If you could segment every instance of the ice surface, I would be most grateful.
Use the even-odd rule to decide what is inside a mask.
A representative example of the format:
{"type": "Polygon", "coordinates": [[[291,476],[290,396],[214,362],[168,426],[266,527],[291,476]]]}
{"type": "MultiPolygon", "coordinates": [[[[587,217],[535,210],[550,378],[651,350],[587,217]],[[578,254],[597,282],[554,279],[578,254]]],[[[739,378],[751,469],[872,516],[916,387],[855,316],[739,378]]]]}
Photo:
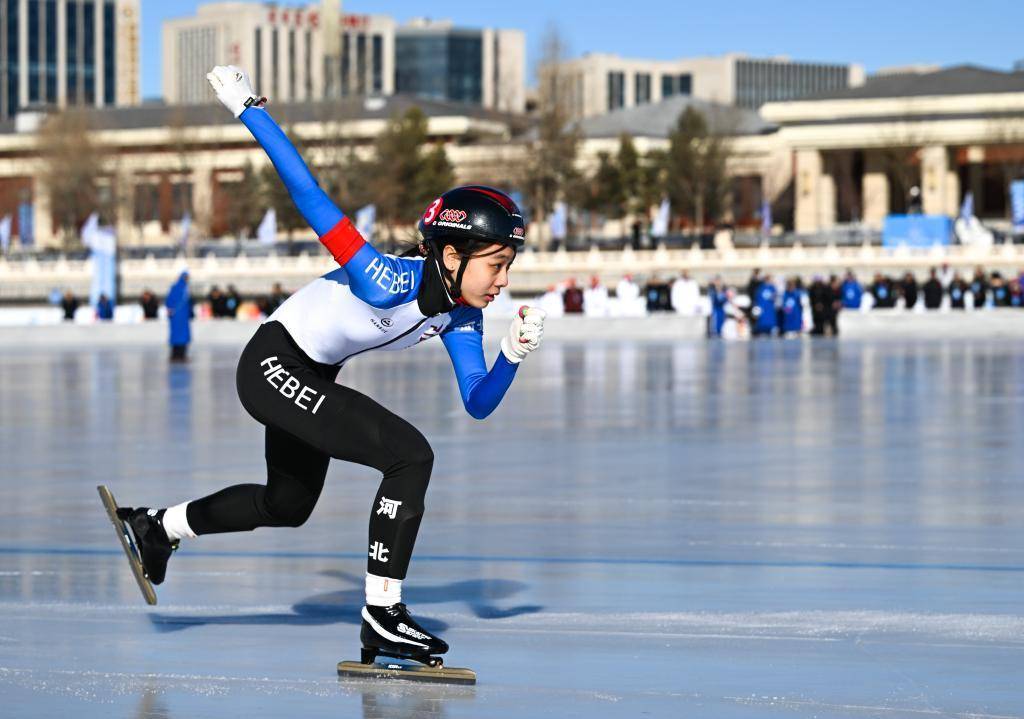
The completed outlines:
{"type": "Polygon", "coordinates": [[[750,344],[607,342],[589,347],[551,337],[525,363],[504,405],[484,423],[466,416],[441,346],[360,358],[340,378],[415,423],[433,443],[437,459],[422,530],[404,594],[413,611],[453,645],[447,663],[476,669],[479,683],[472,689],[338,680],[336,661],[357,658],[367,519],[378,479],[371,469],[334,462],[319,507],[304,527],[200,538],[175,555],[157,607],[145,606],[94,490],[105,482],[122,503],[166,505],[264,476],[261,428],[240,408],[233,383],[238,348],[198,346],[188,367],[169,367],[161,346],[23,348],[0,341],[0,717],[641,717],[1024,717],[1024,448],[1024,342],[772,341],[750,344]]]}

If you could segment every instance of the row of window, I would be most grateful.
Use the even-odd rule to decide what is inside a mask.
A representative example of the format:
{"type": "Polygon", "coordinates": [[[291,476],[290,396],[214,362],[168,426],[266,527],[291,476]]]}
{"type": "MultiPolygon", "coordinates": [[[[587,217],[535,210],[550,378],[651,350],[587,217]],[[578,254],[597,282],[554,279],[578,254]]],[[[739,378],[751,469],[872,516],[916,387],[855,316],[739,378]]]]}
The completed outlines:
{"type": "MultiPolygon", "coordinates": [[[[687,74],[661,74],[661,94],[662,100],[676,95],[690,95],[692,91],[692,75],[687,74]]],[[[607,77],[607,107],[609,111],[625,107],[625,73],[620,71],[610,71],[607,77]]],[[[633,75],[634,87],[634,105],[648,104],[652,101],[651,88],[652,73],[638,73],[633,75]]]]}
{"type": "MultiPolygon", "coordinates": [[[[296,32],[294,28],[283,31],[275,27],[270,30],[270,62],[268,70],[270,81],[269,91],[271,97],[280,96],[280,32],[287,32],[287,97],[295,99],[313,99],[312,63],[312,35],[310,30],[304,30],[302,61],[304,82],[301,96],[297,91],[297,64],[296,32]]],[[[325,83],[331,82],[336,75],[340,78],[340,92],[343,97],[352,94],[352,35],[346,32],[342,37],[342,49],[338,68],[325,67],[325,83]]],[[[373,34],[370,38],[370,87],[372,93],[380,93],[383,89],[383,35],[373,34]]],[[[355,95],[367,94],[367,34],[358,32],[355,36],[355,95]]],[[[264,83],[263,28],[257,26],[254,37],[255,51],[255,81],[257,89],[268,88],[264,83]]]]}
{"type": "MultiPolygon", "coordinates": [[[[27,71],[28,81],[27,94],[29,103],[56,103],[58,98],[58,3],[64,0],[28,0],[26,17],[21,16],[20,0],[3,0],[0,9],[0,37],[4,47],[0,57],[6,60],[5,87],[0,104],[0,116],[9,117],[20,107],[20,23],[26,24],[28,66],[27,71]]],[[[97,100],[97,72],[102,68],[103,90],[102,104],[113,105],[116,97],[116,34],[114,0],[95,0],[91,2],[67,3],[64,29],[66,94],[68,102],[94,104],[97,100]],[[103,54],[98,58],[96,39],[97,10],[101,13],[103,33],[103,54]]]]}
{"type": "Polygon", "coordinates": [[[845,66],[805,63],[798,64],[751,60],[741,60],[736,63],[736,105],[755,109],[768,102],[792,100],[807,96],[847,88],[849,79],[849,69],[845,66]]]}

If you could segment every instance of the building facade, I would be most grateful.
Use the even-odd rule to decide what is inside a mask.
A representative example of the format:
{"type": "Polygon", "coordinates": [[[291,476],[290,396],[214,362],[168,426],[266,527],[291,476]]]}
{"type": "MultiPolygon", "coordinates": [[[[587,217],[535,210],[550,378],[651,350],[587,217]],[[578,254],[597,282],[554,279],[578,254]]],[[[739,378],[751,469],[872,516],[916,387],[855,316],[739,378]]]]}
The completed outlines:
{"type": "Polygon", "coordinates": [[[861,66],[796,62],[784,58],[756,59],[737,54],[715,57],[657,61],[624,58],[608,54],[588,54],[558,65],[567,89],[567,108],[574,118],[584,118],[617,110],[651,104],[680,95],[722,104],[755,109],[767,102],[793,100],[818,93],[858,86],[864,82],[864,72],[861,66]]]}
{"type": "Polygon", "coordinates": [[[25,108],[44,106],[63,107],[68,105],[109,106],[126,106],[138,104],[140,97],[139,59],[139,0],[4,0],[0,5],[0,118],[9,118],[25,108]]]}
{"type": "Polygon", "coordinates": [[[451,23],[418,20],[398,28],[395,41],[396,92],[434,99],[468,103],[507,112],[523,112],[526,101],[525,74],[525,36],[521,31],[511,30],[456,28],[451,23]]]}
{"type": "Polygon", "coordinates": [[[873,78],[862,86],[793,102],[768,104],[761,109],[762,117],[778,126],[775,143],[793,159],[795,200],[794,230],[804,234],[822,233],[852,223],[880,230],[888,214],[907,212],[912,188],[919,188],[923,213],[956,217],[967,192],[973,193],[975,215],[990,222],[1009,219],[1008,182],[1024,178],[1024,73],[1008,73],[972,66],[957,66],[933,72],[891,74],[873,78]]]}
{"type": "Polygon", "coordinates": [[[208,69],[219,64],[234,64],[247,69],[257,91],[279,101],[295,102],[354,96],[386,96],[394,93],[394,56],[395,22],[387,16],[341,14],[327,22],[323,12],[330,12],[330,5],[310,5],[302,8],[235,2],[201,5],[195,17],[175,19],[163,23],[163,84],[167,104],[201,104],[211,102],[214,96],[206,80],[208,69]]]}
{"type": "Polygon", "coordinates": [[[381,15],[340,14],[337,2],[326,1],[301,7],[285,7],[273,4],[226,2],[202,5],[195,16],[166,21],[163,28],[163,85],[168,104],[201,104],[214,100],[204,75],[216,64],[235,64],[247,69],[257,90],[270,98],[291,102],[350,97],[385,96],[401,93],[437,100],[464,102],[492,109],[521,112],[525,105],[525,38],[521,31],[455,28],[450,22],[416,21],[398,28],[392,18],[381,15]]]}

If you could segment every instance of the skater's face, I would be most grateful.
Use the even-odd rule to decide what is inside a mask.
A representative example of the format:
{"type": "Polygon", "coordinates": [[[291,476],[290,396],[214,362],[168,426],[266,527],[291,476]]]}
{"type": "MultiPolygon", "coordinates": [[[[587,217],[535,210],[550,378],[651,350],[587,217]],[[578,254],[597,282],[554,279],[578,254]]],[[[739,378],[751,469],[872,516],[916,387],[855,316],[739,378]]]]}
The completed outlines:
{"type": "MultiPolygon", "coordinates": [[[[508,285],[510,268],[515,257],[515,251],[510,247],[494,243],[474,254],[468,261],[461,282],[461,294],[464,301],[472,307],[485,308],[508,285]]],[[[448,245],[444,249],[444,260],[446,268],[453,274],[457,273],[462,259],[452,246],[448,245]]]]}

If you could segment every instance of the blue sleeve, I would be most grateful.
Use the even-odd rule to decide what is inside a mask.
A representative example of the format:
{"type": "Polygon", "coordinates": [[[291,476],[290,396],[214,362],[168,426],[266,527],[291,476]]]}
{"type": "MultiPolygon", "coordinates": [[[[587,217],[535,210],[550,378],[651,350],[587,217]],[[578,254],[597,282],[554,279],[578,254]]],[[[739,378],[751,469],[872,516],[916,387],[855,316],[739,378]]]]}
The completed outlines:
{"type": "Polygon", "coordinates": [[[462,312],[440,336],[452,361],[464,405],[468,413],[476,419],[484,419],[496,408],[514,379],[518,365],[508,361],[500,350],[491,370],[487,370],[482,347],[482,315],[479,310],[462,312]]]}
{"type": "Polygon", "coordinates": [[[242,112],[239,118],[266,152],[286,187],[300,213],[319,236],[325,235],[346,217],[319,186],[315,178],[291,142],[265,109],[250,106],[242,112]]]}
{"type": "Polygon", "coordinates": [[[422,262],[383,255],[365,241],[351,222],[319,186],[309,169],[285,134],[265,109],[249,106],[239,117],[266,152],[286,187],[296,206],[341,267],[346,270],[345,277],[354,295],[373,307],[388,308],[410,301],[418,292],[419,279],[422,275],[422,262]]]}

